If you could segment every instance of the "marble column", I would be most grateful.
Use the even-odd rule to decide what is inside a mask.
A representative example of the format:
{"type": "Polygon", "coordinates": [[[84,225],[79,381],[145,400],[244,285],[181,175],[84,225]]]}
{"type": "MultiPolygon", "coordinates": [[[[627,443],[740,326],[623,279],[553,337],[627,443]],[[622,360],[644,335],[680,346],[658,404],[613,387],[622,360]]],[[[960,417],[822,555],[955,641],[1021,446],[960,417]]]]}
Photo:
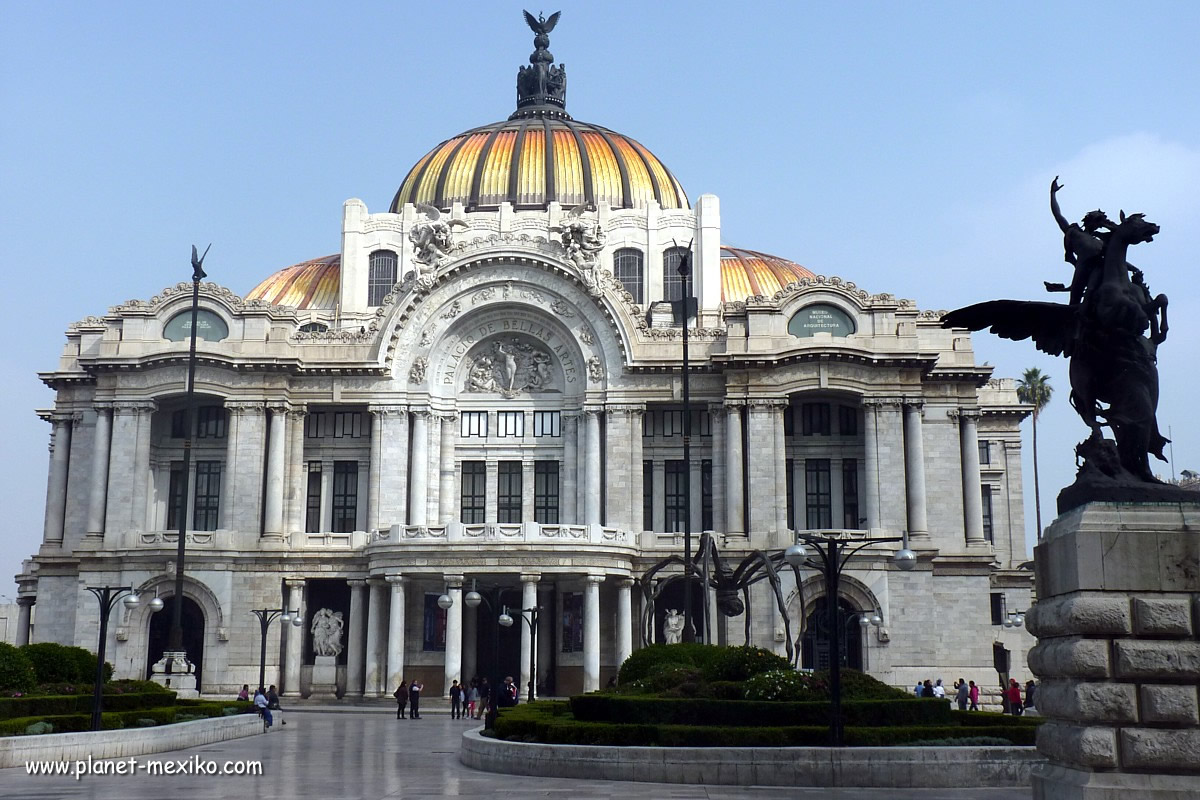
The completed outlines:
{"type": "Polygon", "coordinates": [[[580,516],[578,508],[578,488],[579,484],[577,442],[579,416],[577,412],[563,411],[561,417],[564,455],[563,463],[561,493],[562,513],[562,523],[574,525],[580,523],[580,516]]]}
{"type": "Polygon", "coordinates": [[[982,507],[982,488],[979,459],[977,423],[980,413],[979,409],[960,409],[958,413],[960,428],[961,460],[961,474],[965,521],[966,542],[968,546],[984,546],[986,542],[983,530],[982,507]]]}
{"type": "Polygon", "coordinates": [[[378,409],[372,408],[369,411],[371,422],[371,433],[368,472],[368,495],[367,532],[377,531],[380,525],[380,501],[382,488],[380,479],[383,430],[383,418],[378,409]]]}
{"type": "MultiPolygon", "coordinates": [[[[791,527],[787,514],[788,505],[786,499],[787,490],[786,467],[787,462],[784,417],[788,407],[785,399],[779,404],[773,407],[774,463],[775,528],[781,534],[787,534],[791,527]]],[[[781,546],[791,545],[793,539],[789,537],[779,539],[781,546]]]]}
{"type": "Polygon", "coordinates": [[[587,574],[586,578],[584,604],[583,692],[597,691],[600,687],[600,644],[601,640],[600,629],[600,585],[606,579],[604,575],[587,574]]]}
{"type": "Polygon", "coordinates": [[[586,440],[585,457],[585,508],[584,523],[589,524],[601,524],[601,477],[602,465],[600,435],[600,409],[585,409],[586,440]]]}
{"type": "Polygon", "coordinates": [[[31,610],[35,602],[35,598],[26,596],[27,597],[18,597],[16,601],[18,606],[18,621],[16,633],[15,646],[19,647],[29,644],[31,621],[31,610]]]}
{"type": "Polygon", "coordinates": [[[643,430],[645,410],[645,406],[639,406],[632,416],[630,422],[630,453],[627,465],[631,487],[630,529],[635,535],[647,529],[647,524],[644,518],[643,430]]]}
{"type": "Polygon", "coordinates": [[[909,537],[914,540],[929,540],[926,500],[926,490],[922,424],[923,412],[922,405],[918,400],[904,405],[905,448],[905,463],[907,494],[906,499],[909,537]]]}
{"type": "Polygon", "coordinates": [[[632,580],[628,578],[617,579],[617,614],[616,619],[615,646],[616,660],[618,668],[632,654],[632,599],[631,594],[632,580]]]}
{"type": "MultiPolygon", "coordinates": [[[[747,465],[749,472],[746,482],[750,496],[750,516],[746,526],[760,535],[776,530],[778,501],[787,499],[783,494],[776,495],[776,480],[783,465],[775,463],[775,424],[782,408],[780,401],[763,399],[751,401],[748,411],[748,425],[747,446],[750,450],[747,465]]],[[[764,540],[760,546],[769,546],[770,540],[764,540]]]]}
{"type": "Polygon", "coordinates": [[[521,626],[520,651],[520,672],[521,678],[519,686],[522,697],[528,697],[529,682],[534,679],[534,674],[530,669],[530,657],[533,650],[533,632],[528,621],[529,617],[524,611],[537,607],[537,594],[538,582],[541,576],[537,573],[521,573],[520,578],[522,586],[521,613],[515,614],[510,613],[516,623],[521,626]]]}
{"type": "Polygon", "coordinates": [[[726,429],[726,416],[723,406],[718,403],[712,403],[707,406],[709,412],[713,434],[712,445],[712,478],[713,528],[718,531],[724,530],[727,522],[726,485],[726,449],[725,445],[726,429]]]}
{"type": "Polygon", "coordinates": [[[877,407],[874,401],[867,399],[864,403],[864,478],[862,492],[864,510],[861,515],[866,517],[868,531],[880,528],[879,489],[879,470],[877,407]]]}
{"type": "Polygon", "coordinates": [[[632,524],[634,506],[641,507],[640,494],[635,500],[633,479],[635,474],[640,475],[640,462],[636,471],[633,467],[632,421],[635,416],[640,417],[640,407],[628,405],[617,405],[606,408],[607,422],[605,448],[605,525],[626,530],[636,530],[632,524]]]}
{"type": "Polygon", "coordinates": [[[521,461],[522,477],[521,489],[522,493],[522,500],[521,521],[526,522],[535,521],[535,482],[536,478],[535,467],[535,461],[531,458],[526,458],[521,461]]]}
{"type": "Polygon", "coordinates": [[[548,683],[552,666],[552,649],[553,639],[551,631],[555,620],[555,611],[553,586],[539,585],[538,600],[539,613],[537,623],[537,652],[536,661],[537,685],[544,686],[548,683]]]}
{"type": "Polygon", "coordinates": [[[237,528],[235,513],[237,493],[238,441],[238,429],[241,417],[240,404],[225,402],[226,422],[226,454],[222,472],[221,501],[219,507],[220,528],[229,530],[237,528]]]}
{"type": "Polygon", "coordinates": [[[386,620],[388,600],[386,583],[380,580],[368,579],[368,606],[366,626],[364,696],[371,697],[381,696],[386,667],[383,663],[382,640],[388,630],[383,627],[386,620]]]}
{"type": "MultiPolygon", "coordinates": [[[[109,483],[105,505],[105,544],[109,547],[120,547],[122,534],[130,530],[143,530],[148,487],[149,417],[155,407],[153,403],[142,401],[116,401],[113,405],[113,421],[110,442],[108,475],[113,478],[109,483]],[[146,449],[146,461],[139,466],[140,443],[139,436],[147,436],[146,449]]],[[[52,460],[52,482],[54,477],[52,460]]]]}
{"type": "Polygon", "coordinates": [[[236,436],[229,444],[230,456],[233,460],[236,478],[229,496],[233,521],[228,527],[257,535],[260,529],[261,510],[263,506],[263,484],[264,454],[266,446],[266,406],[260,401],[227,402],[226,407],[232,415],[237,415],[236,436]]]}
{"type": "MultiPolygon", "coordinates": [[[[132,530],[144,531],[148,529],[148,518],[152,494],[150,490],[150,460],[152,433],[152,418],[156,406],[153,402],[140,405],[137,417],[137,441],[132,469],[128,474],[132,482],[131,525],[132,530]]],[[[192,473],[188,481],[194,481],[195,460],[192,461],[192,473]]],[[[189,491],[189,498],[194,501],[194,489],[189,491]]],[[[186,509],[187,513],[191,514],[191,509],[186,509]]]]}
{"type": "Polygon", "coordinates": [[[308,471],[304,453],[306,410],[305,406],[293,406],[288,413],[287,427],[288,435],[286,478],[286,509],[285,530],[287,534],[304,531],[307,505],[307,481],[308,471]]]}
{"type": "Polygon", "coordinates": [[[348,695],[362,695],[364,690],[365,650],[365,597],[367,584],[364,579],[347,580],[350,590],[349,634],[347,645],[346,689],[348,695]]]}
{"type": "Polygon", "coordinates": [[[384,690],[393,691],[404,677],[405,656],[405,588],[406,578],[398,573],[385,576],[390,589],[390,605],[387,660],[388,680],[384,690]]]}
{"type": "Polygon", "coordinates": [[[286,417],[289,407],[281,403],[273,403],[268,406],[269,418],[267,466],[267,477],[264,501],[264,538],[278,539],[283,537],[283,504],[286,438],[286,417]]]}
{"type": "Polygon", "coordinates": [[[438,495],[438,524],[445,525],[457,516],[455,512],[455,448],[457,433],[455,426],[457,419],[457,414],[444,414],[440,419],[441,426],[439,459],[440,475],[438,495]]]}
{"type": "Polygon", "coordinates": [[[726,411],[726,495],[726,534],[731,535],[745,535],[744,494],[744,477],[742,447],[742,406],[738,404],[726,404],[726,411]]]}
{"type": "Polygon", "coordinates": [[[421,526],[427,525],[428,470],[426,466],[428,462],[429,426],[430,412],[426,409],[418,409],[413,412],[412,435],[412,455],[409,485],[410,489],[409,502],[409,524],[421,526]]]}
{"type": "Polygon", "coordinates": [[[86,536],[90,538],[102,539],[104,530],[112,424],[112,416],[113,412],[111,404],[96,404],[96,422],[92,456],[86,536]]]}
{"type": "Polygon", "coordinates": [[[462,683],[463,594],[462,589],[463,575],[446,575],[447,592],[453,603],[447,611],[445,658],[445,675],[443,689],[443,696],[448,697],[452,681],[457,680],[462,683]]]}
{"type": "Polygon", "coordinates": [[[477,645],[478,631],[479,608],[469,606],[464,603],[463,617],[462,651],[461,668],[462,682],[465,686],[469,686],[470,682],[478,673],[477,645]]]}
{"type": "Polygon", "coordinates": [[[285,665],[283,695],[291,697],[299,697],[303,638],[310,622],[303,604],[305,580],[301,578],[291,578],[284,580],[287,587],[287,610],[297,610],[306,624],[299,627],[289,625],[284,627],[284,635],[285,665]]]}
{"type": "Polygon", "coordinates": [[[652,500],[652,530],[662,533],[670,533],[667,528],[665,509],[665,460],[653,460],[651,466],[651,471],[653,484],[651,488],[652,500]]]}
{"type": "Polygon", "coordinates": [[[407,407],[392,406],[376,409],[382,420],[381,452],[378,477],[379,493],[379,511],[377,522],[383,529],[395,524],[407,523],[409,467],[409,423],[407,407]]]}

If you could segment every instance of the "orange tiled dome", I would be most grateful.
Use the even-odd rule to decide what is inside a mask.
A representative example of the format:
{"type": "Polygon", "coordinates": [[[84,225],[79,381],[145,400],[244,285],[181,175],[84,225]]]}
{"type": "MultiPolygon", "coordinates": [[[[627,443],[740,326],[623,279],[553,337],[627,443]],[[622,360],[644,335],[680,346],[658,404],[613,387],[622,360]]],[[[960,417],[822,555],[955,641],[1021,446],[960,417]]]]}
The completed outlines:
{"type": "Polygon", "coordinates": [[[799,264],[774,256],[751,250],[721,246],[721,301],[740,301],[754,295],[770,296],[792,282],[805,278],[815,277],[814,273],[799,264]]]}
{"type": "Polygon", "coordinates": [[[262,300],[277,305],[289,306],[301,309],[333,309],[338,301],[341,255],[332,255],[297,264],[278,271],[261,282],[245,296],[245,300],[262,300]]]}

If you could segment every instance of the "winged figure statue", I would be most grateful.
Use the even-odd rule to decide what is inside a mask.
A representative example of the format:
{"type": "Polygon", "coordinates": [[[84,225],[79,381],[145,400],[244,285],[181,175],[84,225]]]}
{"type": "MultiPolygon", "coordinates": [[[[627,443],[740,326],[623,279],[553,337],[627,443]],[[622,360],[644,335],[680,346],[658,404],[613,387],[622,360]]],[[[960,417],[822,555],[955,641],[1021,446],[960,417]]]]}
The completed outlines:
{"type": "Polygon", "coordinates": [[[547,35],[553,30],[560,16],[561,12],[554,12],[548,19],[540,14],[536,19],[528,10],[523,11],[524,17],[528,25],[533,32],[538,35],[547,35]]]}

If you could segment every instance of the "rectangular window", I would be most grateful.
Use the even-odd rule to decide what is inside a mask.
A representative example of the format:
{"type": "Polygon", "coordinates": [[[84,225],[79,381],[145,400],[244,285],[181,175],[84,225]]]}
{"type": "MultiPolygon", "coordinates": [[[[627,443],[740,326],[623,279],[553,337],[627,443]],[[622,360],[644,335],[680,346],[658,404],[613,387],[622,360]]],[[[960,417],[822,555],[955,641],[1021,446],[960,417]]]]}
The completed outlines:
{"type": "Polygon", "coordinates": [[[534,521],[541,524],[559,524],[559,461],[535,461],[534,508],[534,521]]]}
{"type": "Polygon", "coordinates": [[[226,434],[226,417],[225,408],[218,406],[204,406],[197,409],[198,416],[197,425],[197,438],[224,438],[226,434]]]}
{"type": "Polygon", "coordinates": [[[309,462],[308,469],[306,505],[306,532],[320,532],[322,527],[321,512],[322,474],[321,462],[309,462]]]}
{"type": "Polygon", "coordinates": [[[993,499],[993,486],[984,483],[981,488],[982,500],[983,532],[985,539],[989,542],[994,543],[993,508],[992,497],[993,499]]]}
{"type": "Polygon", "coordinates": [[[684,516],[686,507],[685,484],[686,463],[681,460],[666,460],[665,465],[665,517],[667,532],[682,532],[684,528],[684,516]]]}
{"type": "Polygon", "coordinates": [[[794,459],[788,458],[785,462],[786,502],[786,516],[788,524],[791,528],[796,529],[800,527],[797,523],[797,518],[795,504],[795,475],[794,473],[795,463],[794,459]]]}
{"type": "Polygon", "coordinates": [[[360,438],[362,435],[362,416],[361,412],[334,412],[334,438],[360,438]]]}
{"type": "Polygon", "coordinates": [[[802,434],[805,436],[830,434],[830,407],[828,403],[803,403],[802,408],[802,434]]]}
{"type": "Polygon", "coordinates": [[[854,407],[844,406],[838,406],[839,433],[843,436],[858,436],[858,409],[854,407]]]}
{"type": "Polygon", "coordinates": [[[682,410],[667,410],[659,412],[662,423],[662,429],[661,433],[663,437],[682,436],[684,431],[682,410]]]}
{"type": "Polygon", "coordinates": [[[633,248],[623,248],[615,251],[613,255],[613,275],[633,297],[633,302],[639,305],[643,303],[643,255],[641,251],[633,248]]]}
{"type": "Polygon", "coordinates": [[[701,498],[702,530],[714,530],[713,500],[713,471],[712,460],[704,459],[701,463],[701,498]]]}
{"type": "Polygon", "coordinates": [[[533,414],[533,433],[534,437],[560,437],[560,423],[561,413],[558,411],[535,411],[533,414]]]}
{"type": "Polygon", "coordinates": [[[485,522],[486,490],[486,467],[484,461],[462,461],[461,491],[461,521],[465,524],[480,524],[485,522]]]}
{"type": "Polygon", "coordinates": [[[440,594],[428,593],[424,595],[423,636],[423,650],[427,652],[433,651],[442,652],[446,650],[446,631],[447,611],[439,607],[437,603],[440,594]]]}
{"type": "Polygon", "coordinates": [[[183,509],[183,499],[186,486],[186,481],[183,471],[182,462],[172,462],[170,469],[168,496],[168,509],[166,526],[168,530],[178,530],[183,509]]]}
{"type": "Polygon", "coordinates": [[[562,608],[561,649],[563,653],[581,652],[583,648],[583,593],[567,592],[562,595],[562,608]]]}
{"type": "Polygon", "coordinates": [[[795,433],[795,424],[796,410],[795,406],[789,405],[784,408],[784,432],[785,436],[793,436],[795,433]]]}
{"type": "Polygon", "coordinates": [[[185,408],[173,412],[171,418],[171,438],[185,438],[186,432],[185,417],[187,412],[185,408]]]}
{"type": "Polygon", "coordinates": [[[500,461],[498,467],[497,520],[501,523],[517,523],[522,522],[522,463],[518,461],[500,461]]]}
{"type": "Polygon", "coordinates": [[[978,447],[979,463],[982,465],[988,465],[991,463],[990,458],[990,450],[988,440],[978,440],[978,447]]]}
{"type": "Polygon", "coordinates": [[[858,472],[856,459],[845,459],[842,463],[843,518],[843,527],[847,529],[862,529],[862,524],[859,515],[858,472]]]}
{"type": "Polygon", "coordinates": [[[369,259],[368,288],[368,306],[381,306],[384,298],[391,290],[397,279],[397,258],[395,252],[384,250],[371,252],[369,259]]]}
{"type": "Polygon", "coordinates": [[[643,414],[643,438],[650,438],[654,436],[655,431],[654,426],[655,412],[651,411],[648,411],[643,414]]]}
{"type": "Polygon", "coordinates": [[[357,529],[358,483],[358,461],[335,461],[332,494],[332,531],[339,533],[351,532],[357,529]]]}
{"type": "Polygon", "coordinates": [[[712,437],[711,422],[711,414],[706,410],[692,410],[691,429],[691,435],[695,436],[708,437],[712,437]]]}
{"type": "MultiPolygon", "coordinates": [[[[683,299],[684,287],[683,279],[677,270],[683,258],[689,251],[682,247],[672,247],[663,252],[663,299],[669,301],[679,300],[683,299]]],[[[690,289],[693,284],[694,277],[688,283],[690,289]]]]}
{"type": "Polygon", "coordinates": [[[654,530],[654,516],[653,495],[654,481],[653,462],[649,460],[643,461],[643,530],[654,530]]]}
{"type": "Polygon", "coordinates": [[[306,415],[305,426],[305,436],[310,439],[323,438],[327,435],[326,418],[326,412],[311,412],[306,415]]]}
{"type": "Polygon", "coordinates": [[[808,529],[827,529],[832,527],[831,512],[831,496],[830,463],[829,459],[807,459],[805,463],[806,481],[806,525],[808,529]]]}
{"type": "Polygon", "coordinates": [[[1003,593],[994,592],[990,594],[991,625],[1002,625],[1005,618],[1005,598],[1003,593]]]}
{"type": "Polygon", "coordinates": [[[221,478],[221,461],[196,461],[196,485],[193,509],[193,520],[192,529],[198,531],[212,531],[218,528],[219,505],[221,478]]]}
{"type": "Polygon", "coordinates": [[[512,437],[523,438],[524,434],[524,412],[518,411],[502,411],[497,413],[497,428],[496,435],[500,437],[512,437]]]}
{"type": "Polygon", "coordinates": [[[487,437],[488,433],[488,412],[484,411],[468,411],[461,413],[460,432],[460,437],[487,437]]]}

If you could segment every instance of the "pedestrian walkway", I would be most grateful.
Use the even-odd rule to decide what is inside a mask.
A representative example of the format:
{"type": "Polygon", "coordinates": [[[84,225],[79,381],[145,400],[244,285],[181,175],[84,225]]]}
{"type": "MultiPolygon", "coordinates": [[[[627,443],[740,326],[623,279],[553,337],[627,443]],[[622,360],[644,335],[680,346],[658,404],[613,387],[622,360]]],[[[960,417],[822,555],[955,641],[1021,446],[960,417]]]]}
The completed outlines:
{"type": "Polygon", "coordinates": [[[131,775],[88,775],[79,780],[66,776],[30,776],[24,768],[0,770],[0,798],[113,798],[117,800],[160,800],[164,797],[186,796],[189,800],[223,800],[232,796],[277,800],[319,799],[362,800],[452,797],[473,800],[525,800],[532,798],[651,800],[807,800],[811,798],[899,800],[1028,800],[1029,789],[930,790],[926,789],[826,789],[707,786],[537,778],[486,773],[463,767],[457,757],[462,730],[479,723],[454,720],[440,713],[417,720],[395,720],[394,709],[381,707],[378,714],[294,710],[287,713],[288,725],[265,734],[172,752],[139,757],[140,761],[202,759],[218,762],[247,759],[263,761],[263,776],[131,775]]]}

